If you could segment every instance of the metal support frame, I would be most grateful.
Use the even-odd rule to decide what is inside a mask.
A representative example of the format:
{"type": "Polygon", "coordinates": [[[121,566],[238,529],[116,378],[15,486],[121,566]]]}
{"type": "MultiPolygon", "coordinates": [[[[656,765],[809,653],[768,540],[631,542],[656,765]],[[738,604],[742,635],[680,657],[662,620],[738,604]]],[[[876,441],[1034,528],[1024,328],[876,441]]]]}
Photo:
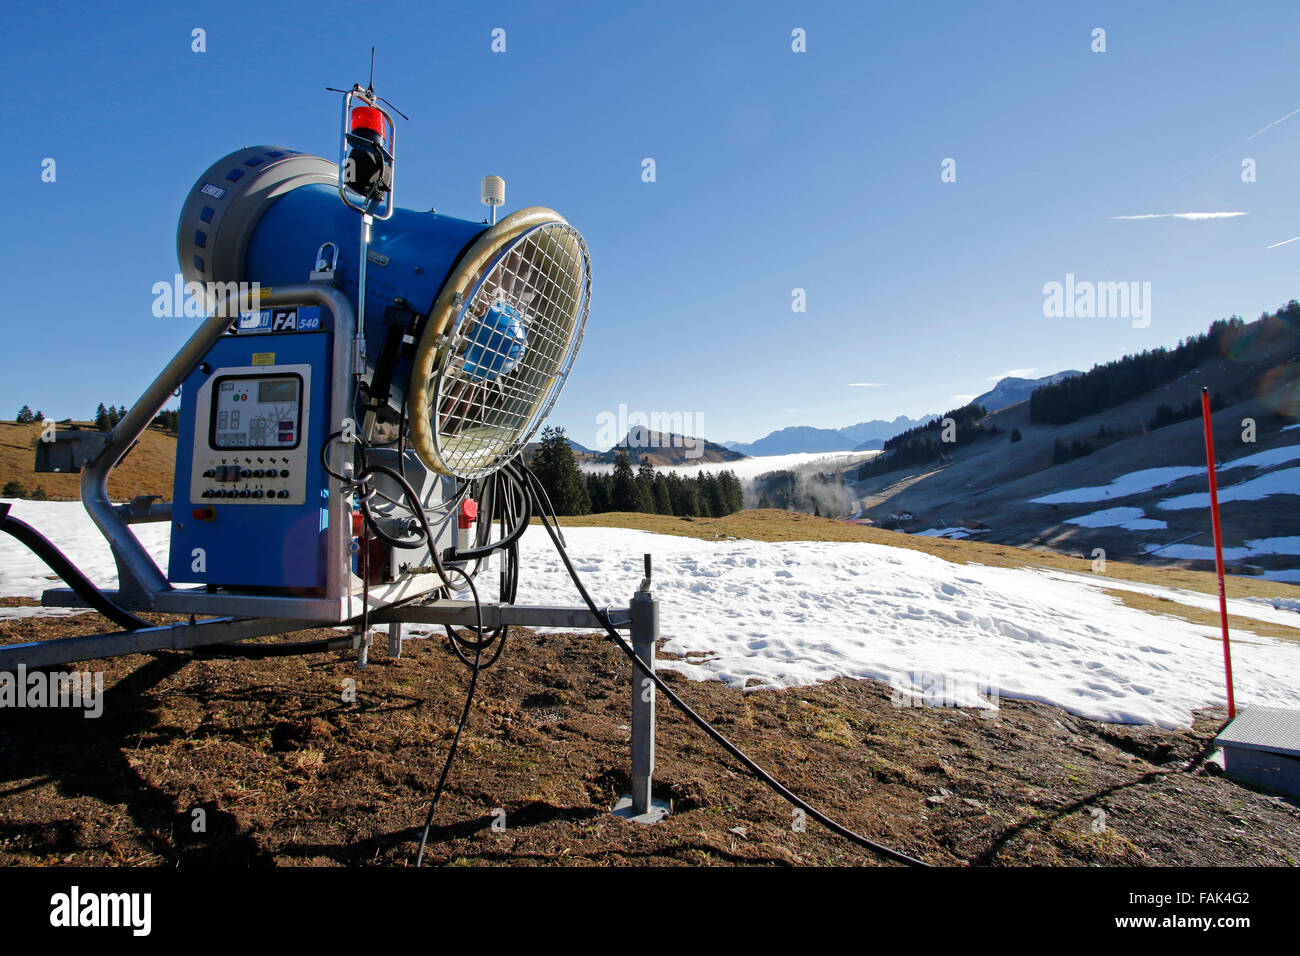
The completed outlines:
{"type": "MultiPolygon", "coordinates": [[[[352,590],[344,535],[348,528],[345,502],[335,479],[331,478],[329,525],[336,531],[328,537],[326,565],[330,568],[323,599],[273,599],[207,593],[202,589],[175,589],[132,532],[129,524],[171,519],[171,506],[137,507],[113,504],[108,497],[108,477],[171,397],[236,320],[242,306],[263,307],[318,305],[328,310],[334,324],[331,384],[331,421],[341,421],[351,414],[354,312],[345,295],[321,283],[283,287],[258,294],[255,302],[241,302],[237,293],[223,299],[116,426],[99,456],[81,472],[81,496],[86,510],[109,545],[118,570],[119,588],[113,599],[130,608],[164,612],[226,615],[257,614],[269,617],[340,621],[346,618],[352,590]]],[[[42,596],[46,606],[75,606],[64,589],[55,589],[42,596]]],[[[345,468],[344,451],[337,442],[331,450],[331,467],[337,472],[345,468]]]]}
{"type": "MultiPolygon", "coordinates": [[[[631,703],[632,712],[631,733],[632,791],[620,799],[612,811],[616,814],[641,823],[657,823],[669,815],[668,803],[653,798],[653,778],[655,754],[656,690],[653,681],[634,665],[632,672],[631,703]]],[[[649,672],[654,670],[656,645],[660,631],[659,604],[651,589],[651,572],[650,555],[646,554],[646,576],[633,598],[629,610],[633,652],[649,672]]]]}

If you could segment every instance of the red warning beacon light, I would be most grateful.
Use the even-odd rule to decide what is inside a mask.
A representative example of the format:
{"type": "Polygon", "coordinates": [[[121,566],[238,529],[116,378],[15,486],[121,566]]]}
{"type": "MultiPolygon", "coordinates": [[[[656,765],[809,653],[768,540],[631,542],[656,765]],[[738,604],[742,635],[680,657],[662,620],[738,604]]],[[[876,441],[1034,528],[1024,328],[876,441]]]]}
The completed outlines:
{"type": "Polygon", "coordinates": [[[393,157],[389,143],[390,139],[388,121],[383,111],[375,106],[364,105],[353,107],[350,111],[346,141],[348,152],[344,170],[344,185],[367,201],[379,201],[391,193],[393,157]]]}
{"type": "Polygon", "coordinates": [[[380,109],[368,106],[360,106],[351,109],[350,132],[365,134],[361,131],[367,131],[376,135],[380,141],[386,140],[384,115],[380,109]]]}

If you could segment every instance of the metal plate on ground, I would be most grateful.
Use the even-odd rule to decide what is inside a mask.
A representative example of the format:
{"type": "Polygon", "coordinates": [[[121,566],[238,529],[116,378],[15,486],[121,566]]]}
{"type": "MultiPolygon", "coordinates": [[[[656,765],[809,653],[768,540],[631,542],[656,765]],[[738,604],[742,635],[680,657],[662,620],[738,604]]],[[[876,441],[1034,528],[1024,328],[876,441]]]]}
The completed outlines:
{"type": "Polygon", "coordinates": [[[652,824],[660,822],[670,816],[670,808],[667,802],[659,799],[653,799],[650,807],[645,813],[637,814],[634,809],[632,797],[628,795],[623,795],[612,809],[611,813],[639,823],[652,824]]]}
{"type": "Polygon", "coordinates": [[[1217,745],[1278,753],[1300,758],[1300,711],[1255,706],[1243,710],[1216,738],[1217,745]]]}

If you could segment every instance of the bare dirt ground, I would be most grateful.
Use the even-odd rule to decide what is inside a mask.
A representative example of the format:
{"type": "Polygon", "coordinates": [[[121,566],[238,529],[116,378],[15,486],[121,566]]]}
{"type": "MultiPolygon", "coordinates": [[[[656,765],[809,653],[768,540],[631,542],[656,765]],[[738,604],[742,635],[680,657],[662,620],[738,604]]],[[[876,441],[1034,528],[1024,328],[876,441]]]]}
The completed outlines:
{"type": "MultiPolygon", "coordinates": [[[[91,720],[72,710],[0,710],[0,862],[12,865],[408,865],[461,708],[468,675],[441,639],[409,641],[407,657],[389,661],[379,641],[364,672],[346,652],[256,662],[167,653],[79,665],[106,673],[103,717],[91,720]],[[357,680],[355,703],[342,699],[346,680],[357,680]],[[194,833],[195,809],[206,819],[206,832],[194,833]]],[[[667,678],[692,705],[791,787],[863,835],[940,865],[1293,865],[1300,860],[1300,807],[1225,779],[1203,758],[1225,714],[1205,711],[1185,733],[1095,723],[1042,704],[1005,701],[995,720],[964,710],[897,706],[882,683],[841,679],[818,687],[745,693],[716,683],[691,683],[670,673],[667,678]]],[[[600,635],[538,635],[514,632],[502,661],[481,676],[478,697],[431,836],[430,862],[457,865],[861,865],[878,861],[810,821],[801,832],[788,805],[748,777],[661,699],[655,795],[671,801],[674,815],[656,827],[627,822],[606,812],[628,785],[629,666],[600,635]]],[[[109,629],[98,615],[0,621],[0,643],[109,629]]]]}

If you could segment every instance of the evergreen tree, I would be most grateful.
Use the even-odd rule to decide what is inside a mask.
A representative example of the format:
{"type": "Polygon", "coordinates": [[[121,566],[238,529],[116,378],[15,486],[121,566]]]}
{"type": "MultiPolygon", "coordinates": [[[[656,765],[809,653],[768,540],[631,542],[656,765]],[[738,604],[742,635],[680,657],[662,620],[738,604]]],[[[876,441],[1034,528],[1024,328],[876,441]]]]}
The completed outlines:
{"type": "Polygon", "coordinates": [[[653,484],[654,507],[657,513],[663,515],[672,515],[671,497],[667,477],[661,473],[656,475],[653,484]]]}
{"type": "Polygon", "coordinates": [[[701,492],[700,496],[702,504],[707,503],[708,517],[724,517],[728,512],[721,486],[716,475],[706,472],[701,477],[701,492]]]}
{"type": "Polygon", "coordinates": [[[636,480],[639,510],[644,513],[655,513],[656,509],[654,498],[653,487],[656,475],[652,464],[646,459],[642,459],[637,474],[636,480]]]}
{"type": "Polygon", "coordinates": [[[638,512],[640,503],[636,477],[633,471],[630,459],[626,451],[621,449],[617,452],[613,471],[610,504],[611,510],[622,512],[638,512]]]}
{"type": "Polygon", "coordinates": [[[586,483],[590,504],[590,513],[603,513],[611,510],[611,476],[607,474],[588,473],[586,477],[586,483]]]}
{"type": "Polygon", "coordinates": [[[94,424],[97,429],[101,431],[110,431],[112,427],[110,420],[108,411],[102,402],[97,407],[94,419],[94,424]]]}
{"type": "Polygon", "coordinates": [[[734,472],[728,469],[719,473],[718,478],[721,494],[725,509],[725,513],[730,514],[744,510],[744,496],[743,485],[734,472]]]}
{"type": "Polygon", "coordinates": [[[543,430],[541,444],[534,453],[532,460],[532,468],[549,496],[557,515],[564,516],[587,514],[592,509],[586,483],[574,458],[563,428],[548,428],[543,430]]]}
{"type": "Polygon", "coordinates": [[[28,405],[23,405],[16,417],[15,421],[19,424],[29,424],[36,421],[36,417],[32,412],[28,405]]]}
{"type": "Polygon", "coordinates": [[[693,481],[684,478],[675,472],[670,472],[667,476],[667,480],[672,514],[683,517],[695,517],[698,513],[693,481]]]}

